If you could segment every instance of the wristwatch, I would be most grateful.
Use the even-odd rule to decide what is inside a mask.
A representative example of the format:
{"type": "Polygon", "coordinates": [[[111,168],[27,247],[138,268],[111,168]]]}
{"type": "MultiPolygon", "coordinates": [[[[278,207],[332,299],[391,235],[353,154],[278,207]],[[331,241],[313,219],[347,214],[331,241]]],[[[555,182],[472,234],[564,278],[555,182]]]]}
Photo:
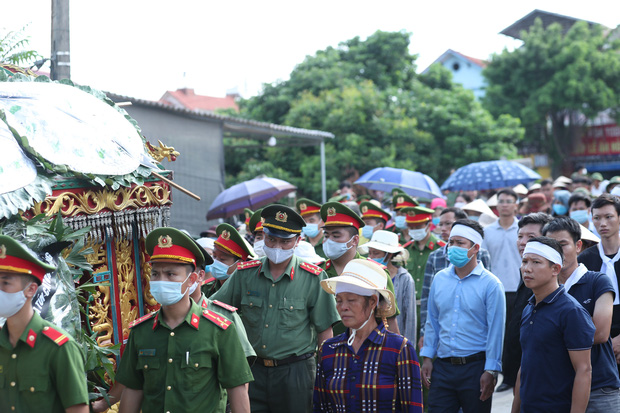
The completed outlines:
{"type": "Polygon", "coordinates": [[[497,379],[499,372],[494,370],[485,370],[486,373],[488,373],[493,376],[494,379],[497,379]]]}

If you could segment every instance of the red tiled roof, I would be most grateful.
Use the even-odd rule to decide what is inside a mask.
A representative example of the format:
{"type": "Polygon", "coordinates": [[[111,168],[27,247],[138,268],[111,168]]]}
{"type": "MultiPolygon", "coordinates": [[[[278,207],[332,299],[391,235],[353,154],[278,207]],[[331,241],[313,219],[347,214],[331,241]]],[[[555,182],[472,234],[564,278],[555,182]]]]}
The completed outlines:
{"type": "Polygon", "coordinates": [[[161,103],[180,108],[184,108],[190,110],[205,110],[212,111],[218,109],[233,109],[237,112],[239,109],[237,104],[236,104],[234,95],[228,95],[224,98],[199,95],[195,94],[194,89],[185,88],[174,91],[167,91],[160,99],[161,103]]]}
{"type": "Polygon", "coordinates": [[[468,56],[456,51],[452,51],[454,50],[451,51],[461,56],[475,64],[483,68],[484,68],[487,66],[488,62],[484,60],[468,56]]]}

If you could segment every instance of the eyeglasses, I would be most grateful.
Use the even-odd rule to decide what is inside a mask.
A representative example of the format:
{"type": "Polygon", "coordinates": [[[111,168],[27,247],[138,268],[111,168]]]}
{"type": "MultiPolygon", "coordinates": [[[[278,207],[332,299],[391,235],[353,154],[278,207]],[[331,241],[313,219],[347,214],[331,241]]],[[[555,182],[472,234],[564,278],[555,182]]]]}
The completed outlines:
{"type": "Polygon", "coordinates": [[[515,204],[515,201],[509,200],[498,200],[498,204],[506,205],[515,204]]]}

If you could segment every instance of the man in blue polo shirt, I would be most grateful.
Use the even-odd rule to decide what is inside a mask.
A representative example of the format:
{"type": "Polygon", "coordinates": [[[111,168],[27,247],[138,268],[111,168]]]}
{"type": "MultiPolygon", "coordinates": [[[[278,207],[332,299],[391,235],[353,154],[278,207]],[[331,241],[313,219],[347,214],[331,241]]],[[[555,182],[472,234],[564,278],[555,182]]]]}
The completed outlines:
{"type": "Polygon", "coordinates": [[[588,413],[599,413],[620,412],[620,382],[610,334],[615,292],[611,281],[607,275],[599,272],[589,271],[584,264],[579,264],[577,258],[582,246],[580,224],[576,221],[568,217],[558,217],[543,228],[543,234],[558,241],[563,250],[564,258],[563,266],[559,276],[559,283],[564,285],[565,290],[579,302],[588,312],[592,318],[596,329],[593,346],[591,352],[592,376],[590,397],[587,410],[588,413]]]}
{"type": "Polygon", "coordinates": [[[562,268],[563,258],[562,248],[556,240],[546,237],[535,237],[527,243],[523,254],[521,270],[525,285],[532,290],[534,294],[523,312],[520,338],[522,349],[522,357],[521,368],[518,375],[512,412],[526,412],[530,413],[543,412],[585,412],[589,399],[591,379],[591,367],[590,354],[595,331],[595,326],[586,310],[558,284],[558,276],[562,268]]]}

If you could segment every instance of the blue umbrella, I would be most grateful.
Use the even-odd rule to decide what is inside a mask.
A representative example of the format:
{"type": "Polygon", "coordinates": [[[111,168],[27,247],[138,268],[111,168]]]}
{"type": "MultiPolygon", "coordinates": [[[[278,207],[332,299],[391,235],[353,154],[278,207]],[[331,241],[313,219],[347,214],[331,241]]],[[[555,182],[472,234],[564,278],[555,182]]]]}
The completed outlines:
{"type": "Polygon", "coordinates": [[[279,179],[266,177],[261,177],[240,183],[229,188],[220,193],[213,202],[210,207],[207,214],[207,220],[219,218],[226,218],[243,212],[246,207],[254,210],[272,203],[280,199],[292,191],[297,190],[295,186],[285,181],[279,179]]]}
{"type": "Polygon", "coordinates": [[[441,190],[484,190],[515,186],[519,184],[526,184],[541,178],[539,174],[532,170],[514,161],[499,160],[474,163],[464,166],[455,171],[444,183],[441,187],[441,190]]]}
{"type": "Polygon", "coordinates": [[[388,192],[395,188],[399,188],[408,194],[414,197],[432,198],[443,197],[440,189],[433,179],[423,173],[388,167],[379,167],[367,172],[360,177],[355,183],[372,190],[376,190],[388,192]]]}

